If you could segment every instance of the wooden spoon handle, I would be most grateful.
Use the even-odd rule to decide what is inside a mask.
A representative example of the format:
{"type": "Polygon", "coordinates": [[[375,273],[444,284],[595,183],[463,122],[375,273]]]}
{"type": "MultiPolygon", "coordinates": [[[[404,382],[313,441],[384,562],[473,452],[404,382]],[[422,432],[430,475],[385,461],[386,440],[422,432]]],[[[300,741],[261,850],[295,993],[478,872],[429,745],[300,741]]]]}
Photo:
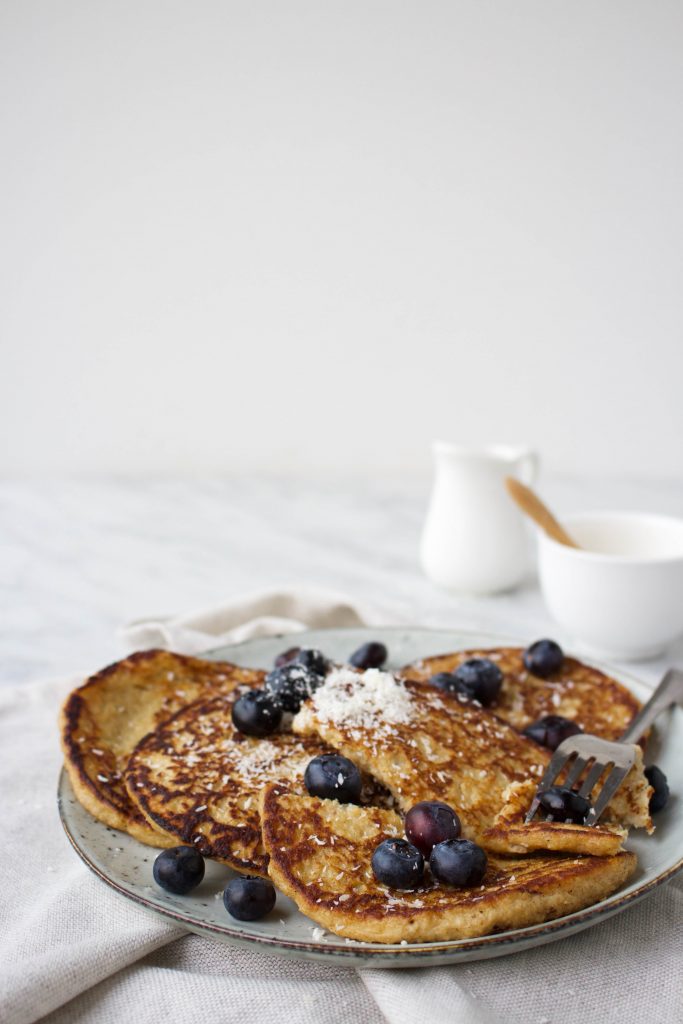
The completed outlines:
{"type": "Polygon", "coordinates": [[[537,523],[550,537],[558,542],[574,548],[579,547],[564,529],[537,495],[528,487],[513,477],[506,477],[505,484],[509,494],[525,514],[537,523]]]}

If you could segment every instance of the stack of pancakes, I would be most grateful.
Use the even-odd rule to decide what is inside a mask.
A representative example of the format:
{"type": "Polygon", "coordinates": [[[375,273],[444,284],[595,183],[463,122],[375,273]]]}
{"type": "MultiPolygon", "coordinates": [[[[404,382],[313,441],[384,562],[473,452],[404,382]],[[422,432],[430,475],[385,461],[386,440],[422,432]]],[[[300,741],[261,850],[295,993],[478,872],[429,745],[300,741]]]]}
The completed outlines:
{"type": "Polygon", "coordinates": [[[345,937],[384,942],[462,938],[548,920],[599,901],[620,886],[636,867],[635,854],[620,851],[627,824],[651,828],[648,807],[650,789],[638,763],[610,808],[612,821],[598,828],[541,822],[523,826],[523,813],[550,754],[519,731],[544,714],[561,714],[576,721],[585,731],[616,740],[640,706],[626,689],[603,674],[570,658],[550,680],[535,679],[524,670],[521,648],[454,653],[405,667],[390,684],[403,711],[393,718],[384,678],[383,701],[374,705],[364,674],[334,672],[283,730],[263,739],[242,735],[232,726],[231,705],[246,690],[263,686],[265,672],[158,651],[139,652],[97,674],[69,696],[62,711],[61,726],[65,763],[77,798],[96,818],[154,847],[188,844],[242,873],[269,876],[312,920],[345,937]],[[427,883],[413,892],[391,891],[374,880],[369,861],[380,840],[403,833],[400,815],[425,798],[448,801],[461,817],[464,835],[486,847],[490,862],[482,886],[472,891],[427,883]],[[302,780],[309,759],[331,750],[353,759],[366,778],[363,807],[308,797],[302,780]],[[494,659],[505,676],[499,699],[489,710],[434,689],[425,680],[476,655],[494,659]]]}

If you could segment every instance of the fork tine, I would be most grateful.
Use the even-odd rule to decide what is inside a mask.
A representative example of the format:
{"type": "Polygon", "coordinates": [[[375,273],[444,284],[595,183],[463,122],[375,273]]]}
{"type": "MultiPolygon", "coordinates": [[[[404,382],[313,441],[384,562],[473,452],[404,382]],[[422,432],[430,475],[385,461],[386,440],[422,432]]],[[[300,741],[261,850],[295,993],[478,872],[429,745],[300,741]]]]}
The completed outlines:
{"type": "Polygon", "coordinates": [[[630,767],[615,767],[608,776],[593,807],[586,818],[586,824],[590,825],[594,825],[599,819],[619,787],[630,770],[630,767]]]}
{"type": "Polygon", "coordinates": [[[579,755],[578,754],[570,768],[568,769],[566,777],[563,783],[567,788],[571,788],[574,782],[579,779],[584,769],[591,759],[592,758],[584,758],[579,755]]]}
{"type": "Polygon", "coordinates": [[[545,790],[555,783],[564,768],[575,755],[573,751],[568,755],[558,749],[554,753],[538,785],[539,791],[545,790]]]}
{"type": "Polygon", "coordinates": [[[579,791],[579,795],[585,798],[589,798],[592,791],[606,769],[610,765],[596,760],[590,769],[579,791]]]}
{"type": "Polygon", "coordinates": [[[555,781],[565,766],[573,755],[573,752],[567,755],[558,748],[554,753],[537,787],[536,794],[533,799],[531,806],[525,818],[525,824],[529,824],[533,819],[537,812],[539,805],[539,794],[553,785],[555,781]]]}
{"type": "Polygon", "coordinates": [[[529,810],[525,818],[524,824],[529,824],[533,819],[537,811],[540,804],[539,796],[535,795],[533,799],[529,810]]]}

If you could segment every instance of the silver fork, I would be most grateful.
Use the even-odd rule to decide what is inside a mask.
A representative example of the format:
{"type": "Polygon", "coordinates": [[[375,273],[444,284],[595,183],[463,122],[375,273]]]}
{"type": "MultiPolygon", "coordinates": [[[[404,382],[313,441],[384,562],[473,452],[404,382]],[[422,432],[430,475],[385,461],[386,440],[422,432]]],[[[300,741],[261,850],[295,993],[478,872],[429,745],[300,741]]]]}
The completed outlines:
{"type": "Polygon", "coordinates": [[[541,794],[555,784],[562,771],[567,767],[567,775],[562,785],[571,788],[581,777],[585,769],[590,765],[588,772],[578,792],[581,797],[588,798],[608,768],[609,772],[595,801],[586,819],[586,825],[595,825],[635,762],[637,753],[636,741],[643,735],[661,712],[676,703],[683,703],[683,671],[670,669],[666,673],[648,701],[634,718],[618,742],[610,742],[589,734],[579,734],[568,738],[558,745],[538,786],[529,811],[525,819],[526,825],[533,820],[539,808],[541,794]]]}

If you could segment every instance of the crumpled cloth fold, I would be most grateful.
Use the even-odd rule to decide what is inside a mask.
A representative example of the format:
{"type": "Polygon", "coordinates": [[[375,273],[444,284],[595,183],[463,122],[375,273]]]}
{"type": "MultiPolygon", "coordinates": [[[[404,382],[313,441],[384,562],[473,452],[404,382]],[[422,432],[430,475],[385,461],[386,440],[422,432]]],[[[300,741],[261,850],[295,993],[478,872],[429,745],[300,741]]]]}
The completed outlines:
{"type": "Polygon", "coordinates": [[[197,654],[225,644],[236,643],[256,637],[293,633],[308,629],[390,624],[388,617],[378,609],[353,602],[344,595],[320,588],[290,587],[272,591],[259,592],[218,606],[169,617],[148,618],[129,623],[120,634],[126,648],[131,651],[160,646],[184,654],[197,654]]]}

